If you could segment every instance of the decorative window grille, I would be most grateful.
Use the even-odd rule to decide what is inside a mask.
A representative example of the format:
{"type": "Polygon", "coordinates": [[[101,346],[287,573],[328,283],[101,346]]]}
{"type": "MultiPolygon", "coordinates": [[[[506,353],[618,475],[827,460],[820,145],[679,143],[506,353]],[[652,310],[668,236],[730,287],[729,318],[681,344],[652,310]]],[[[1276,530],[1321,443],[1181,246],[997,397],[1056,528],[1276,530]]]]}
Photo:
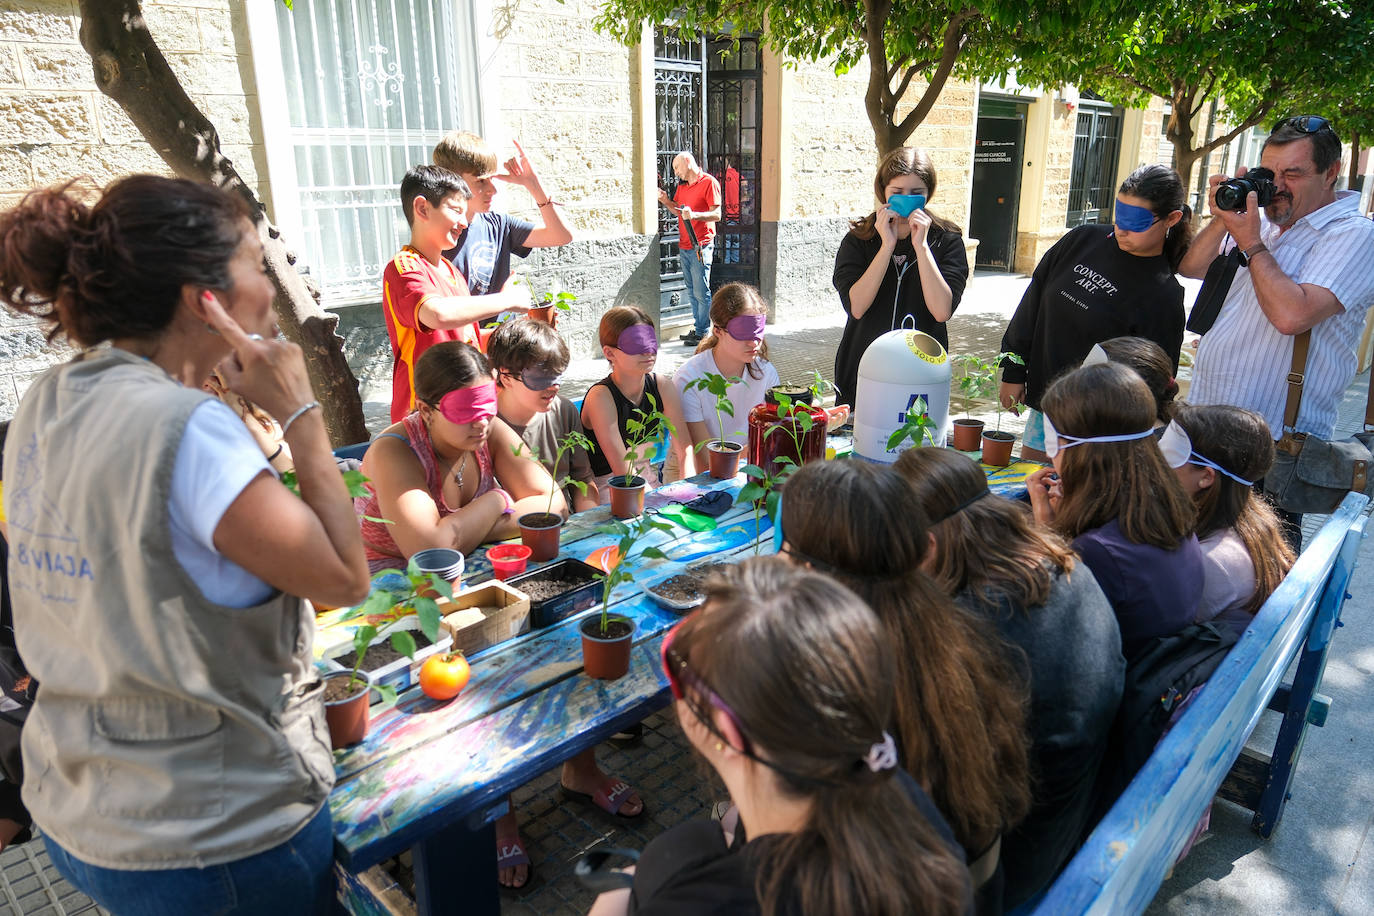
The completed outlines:
{"type": "Polygon", "coordinates": [[[284,86],[304,235],[300,242],[306,268],[320,287],[328,306],[378,301],[383,267],[409,236],[399,201],[399,184],[408,167],[429,162],[433,146],[448,129],[480,130],[475,41],[470,4],[453,0],[296,0],[293,11],[275,3],[283,60],[284,86]]]}
{"type": "MultiPolygon", "coordinates": [[[[685,39],[675,28],[655,31],[655,94],[658,183],[671,195],[678,184],[672,168],[672,161],[680,151],[692,151],[699,161],[704,161],[705,152],[702,148],[705,95],[705,46],[702,38],[685,39]]],[[[660,311],[660,321],[669,322],[690,314],[690,303],[678,292],[684,288],[679,256],[678,220],[667,208],[658,207],[659,231],[660,289],[663,296],[660,311]]]]}
{"type": "Polygon", "coordinates": [[[1066,225],[1071,228],[1088,223],[1107,223],[1111,221],[1115,202],[1116,178],[1123,118],[1120,110],[1104,105],[1093,105],[1088,93],[1084,93],[1078,114],[1073,154],[1066,225]]]}

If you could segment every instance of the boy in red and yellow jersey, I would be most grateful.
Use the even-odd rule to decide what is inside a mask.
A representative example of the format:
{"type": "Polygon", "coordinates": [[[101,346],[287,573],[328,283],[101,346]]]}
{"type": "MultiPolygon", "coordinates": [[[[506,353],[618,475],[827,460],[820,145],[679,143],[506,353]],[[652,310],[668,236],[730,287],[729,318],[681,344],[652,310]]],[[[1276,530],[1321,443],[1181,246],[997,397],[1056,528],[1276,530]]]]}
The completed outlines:
{"type": "Polygon", "coordinates": [[[421,165],[409,169],[401,184],[401,204],[411,231],[411,241],[387,265],[383,274],[383,308],[394,359],[391,419],[396,423],[414,408],[413,375],[415,362],[427,348],[440,341],[459,340],[479,346],[478,323],[505,311],[527,311],[529,305],[513,298],[469,297],[466,281],[443,256],[444,251],[452,248],[467,226],[466,205],[471,193],[460,177],[440,167],[421,165]]]}

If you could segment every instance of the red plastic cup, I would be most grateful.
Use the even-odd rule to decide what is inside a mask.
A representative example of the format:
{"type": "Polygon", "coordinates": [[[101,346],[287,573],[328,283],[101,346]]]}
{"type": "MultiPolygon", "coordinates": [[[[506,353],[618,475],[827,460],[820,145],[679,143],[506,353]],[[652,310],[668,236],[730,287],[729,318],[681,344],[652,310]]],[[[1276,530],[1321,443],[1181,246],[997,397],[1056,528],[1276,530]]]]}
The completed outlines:
{"type": "Polygon", "coordinates": [[[532,552],[530,547],[520,544],[507,544],[492,547],[487,552],[486,556],[491,563],[494,575],[501,581],[524,572],[532,552]]]}

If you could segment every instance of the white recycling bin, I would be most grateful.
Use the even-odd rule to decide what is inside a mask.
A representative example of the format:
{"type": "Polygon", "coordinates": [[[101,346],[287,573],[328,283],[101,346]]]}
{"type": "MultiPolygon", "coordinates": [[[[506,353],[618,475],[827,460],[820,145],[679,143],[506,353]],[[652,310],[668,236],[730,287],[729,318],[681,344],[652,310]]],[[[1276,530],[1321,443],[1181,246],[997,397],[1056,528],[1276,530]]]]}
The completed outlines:
{"type": "Polygon", "coordinates": [[[945,348],[934,338],[918,330],[898,329],[879,336],[863,353],[858,370],[854,417],[854,451],[857,456],[881,463],[893,463],[901,450],[912,446],[909,438],[895,450],[888,450],[887,442],[892,433],[904,423],[907,410],[919,398],[925,399],[929,416],[936,425],[935,442],[943,445],[950,431],[949,400],[951,369],[945,348]]]}

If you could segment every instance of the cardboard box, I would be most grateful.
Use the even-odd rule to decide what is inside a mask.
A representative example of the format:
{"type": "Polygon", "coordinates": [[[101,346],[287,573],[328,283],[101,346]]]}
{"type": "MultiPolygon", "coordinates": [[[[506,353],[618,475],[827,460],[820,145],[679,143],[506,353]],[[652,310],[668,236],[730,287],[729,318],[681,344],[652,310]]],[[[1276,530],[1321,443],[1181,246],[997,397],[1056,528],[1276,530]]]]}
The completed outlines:
{"type": "Polygon", "coordinates": [[[530,627],[530,599],[522,592],[499,580],[492,580],[479,586],[456,593],[451,600],[440,600],[438,604],[443,614],[442,626],[452,638],[452,648],[470,655],[513,638],[528,631],[530,627]]]}

